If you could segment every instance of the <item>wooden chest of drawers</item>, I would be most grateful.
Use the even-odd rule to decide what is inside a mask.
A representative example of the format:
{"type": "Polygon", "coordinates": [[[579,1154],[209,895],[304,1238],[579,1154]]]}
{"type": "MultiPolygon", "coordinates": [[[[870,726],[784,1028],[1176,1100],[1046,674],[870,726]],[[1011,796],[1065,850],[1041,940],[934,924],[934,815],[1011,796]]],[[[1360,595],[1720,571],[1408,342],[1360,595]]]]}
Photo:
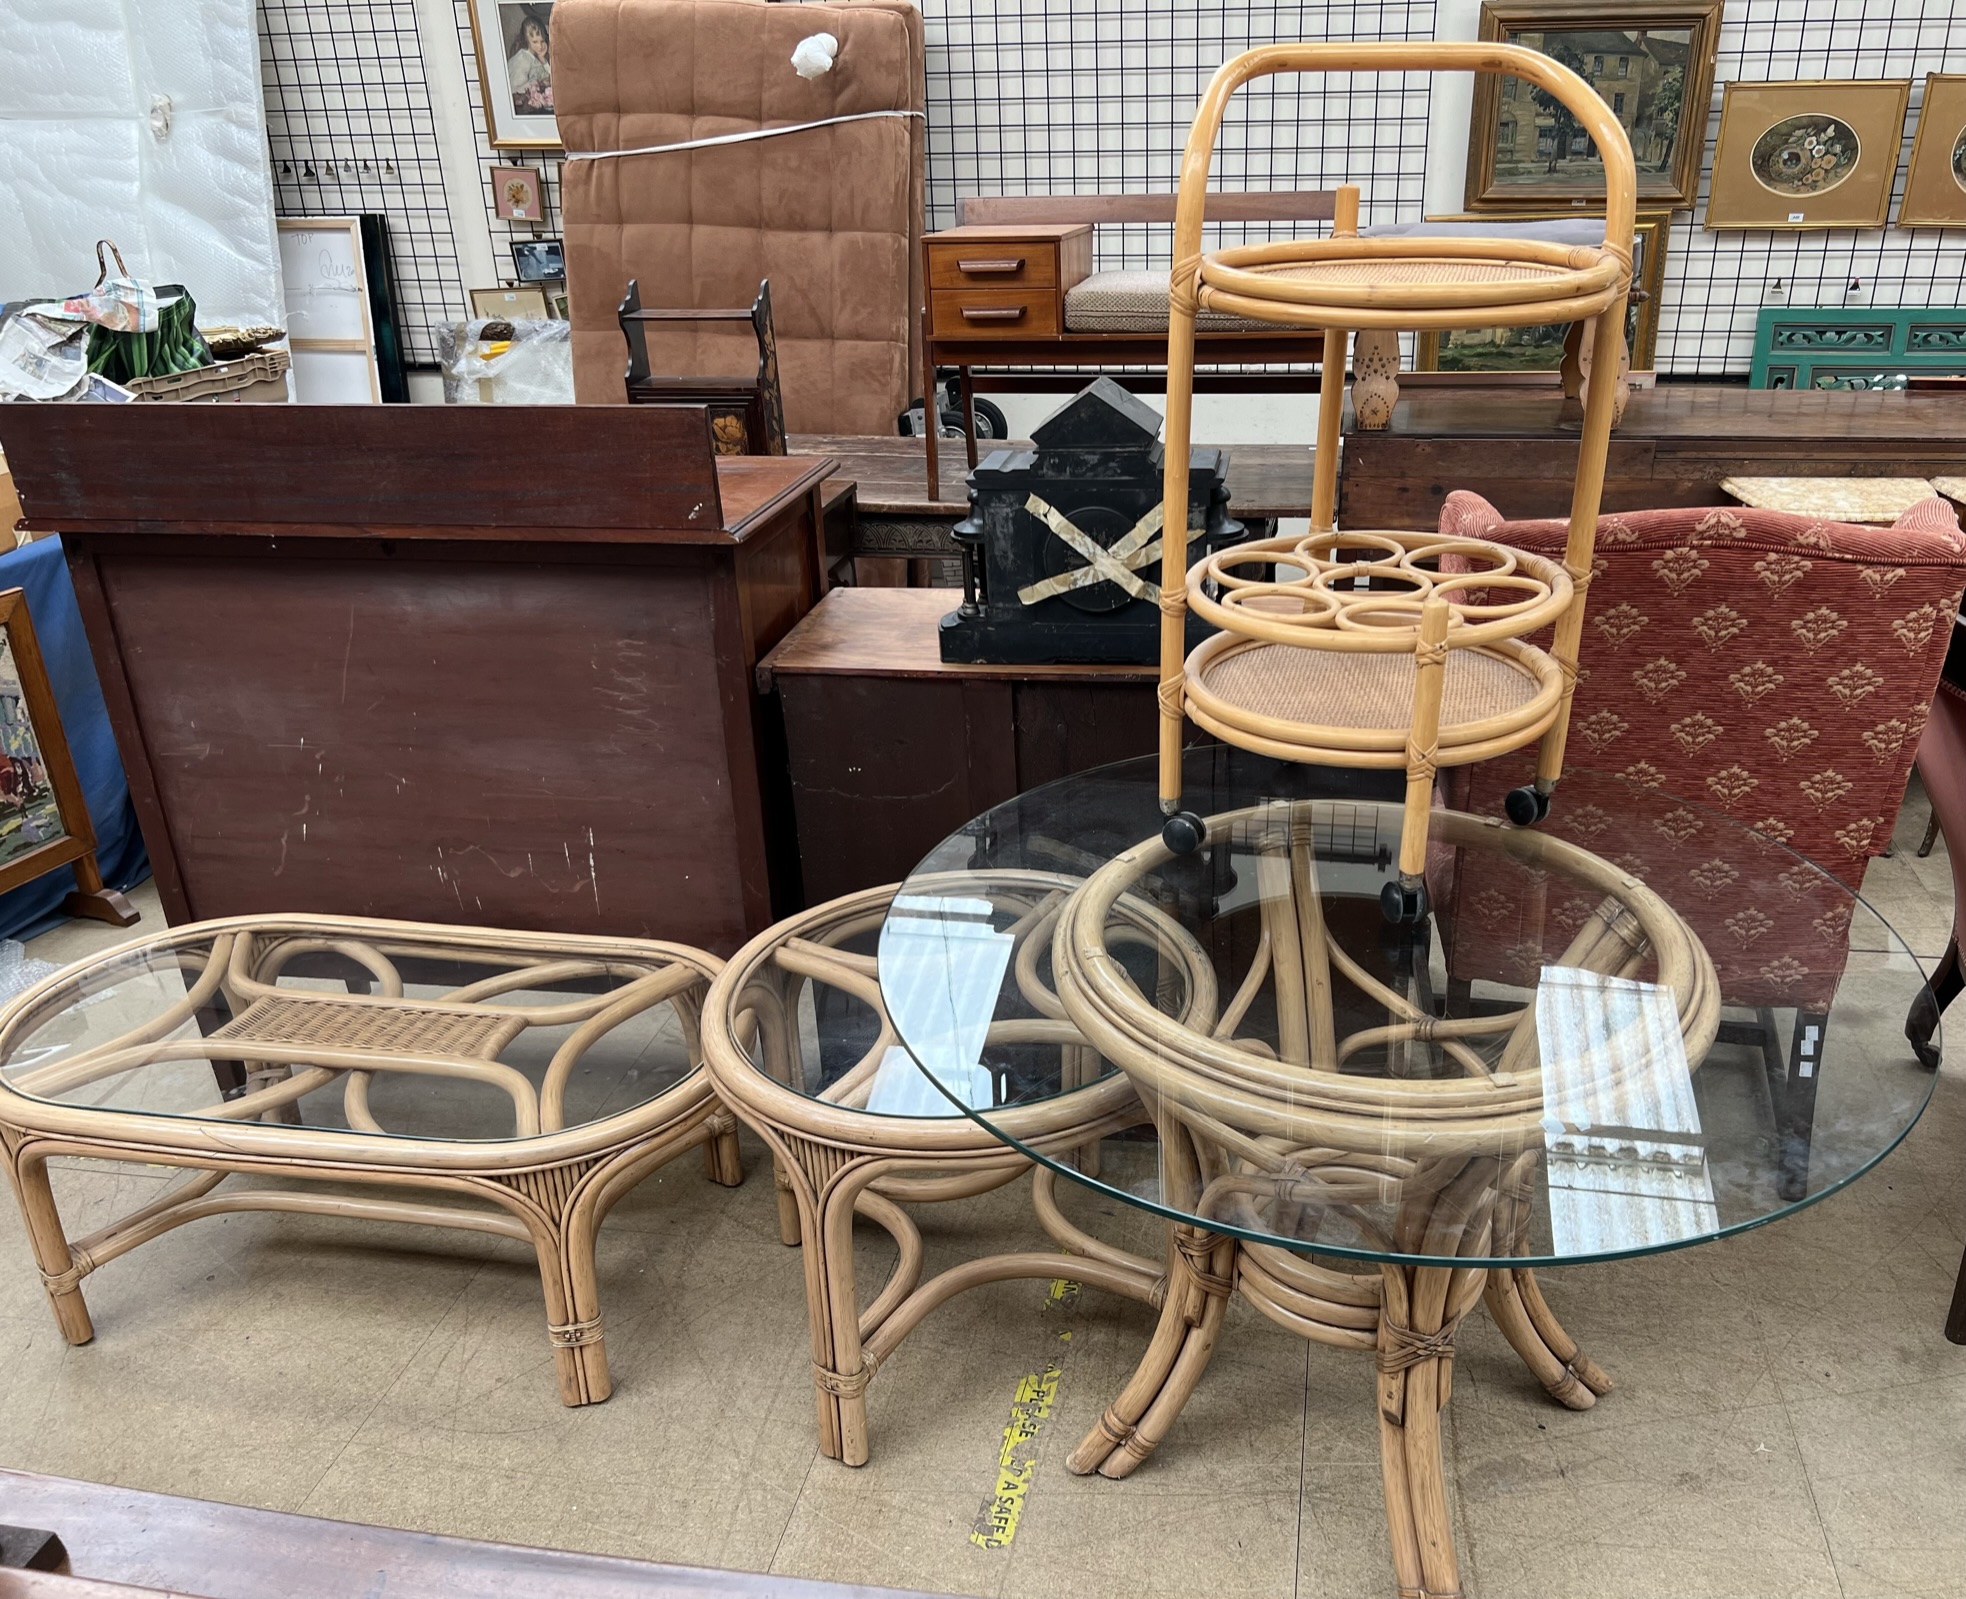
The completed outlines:
{"type": "Polygon", "coordinates": [[[1054,336],[1065,329],[1064,300],[1066,292],[1092,272],[1092,229],[1090,224],[1040,224],[1020,226],[965,226],[927,235],[924,240],[931,334],[935,337],[1021,338],[1054,336]]]}

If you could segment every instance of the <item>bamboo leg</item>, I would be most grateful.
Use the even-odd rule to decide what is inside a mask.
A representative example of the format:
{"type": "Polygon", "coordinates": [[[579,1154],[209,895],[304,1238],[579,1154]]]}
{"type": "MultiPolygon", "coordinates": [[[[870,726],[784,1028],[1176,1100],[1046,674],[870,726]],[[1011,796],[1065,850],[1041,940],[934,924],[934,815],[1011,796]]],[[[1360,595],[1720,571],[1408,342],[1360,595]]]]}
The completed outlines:
{"type": "Polygon", "coordinates": [[[1581,331],[1578,356],[1580,372],[1581,393],[1587,399],[1591,385],[1602,378],[1614,385],[1611,426],[1615,428],[1622,417],[1629,401],[1630,389],[1629,379],[1630,355],[1623,322],[1619,323],[1612,359],[1601,363],[1597,360],[1596,325],[1593,321],[1576,325],[1581,331]]]}
{"type": "Polygon", "coordinates": [[[853,1258],[853,1229],[856,1200],[865,1183],[836,1182],[822,1198],[818,1225],[807,1233],[806,1251],[808,1262],[814,1257],[814,1237],[819,1238],[824,1290],[828,1297],[827,1313],[830,1324],[830,1346],[825,1366],[815,1364],[815,1381],[822,1396],[831,1395],[837,1417],[838,1457],[846,1466],[864,1465],[870,1457],[866,1391],[871,1372],[867,1367],[860,1332],[853,1258]]]}
{"type": "Polygon", "coordinates": [[[1352,403],[1355,424],[1360,431],[1382,431],[1389,427],[1398,398],[1399,350],[1397,333],[1385,330],[1360,330],[1354,340],[1352,403]]]}
{"type": "Polygon", "coordinates": [[[1163,554],[1161,559],[1159,722],[1159,796],[1163,813],[1177,812],[1182,791],[1181,748],[1186,627],[1186,579],[1197,263],[1176,261],[1171,281],[1163,487],[1163,554]]]}
{"type": "MultiPolygon", "coordinates": [[[[1577,588],[1573,602],[1557,623],[1552,653],[1563,675],[1564,687],[1557,717],[1541,741],[1535,782],[1539,792],[1549,794],[1561,774],[1594,552],[1595,525],[1601,501],[1615,398],[1616,383],[1587,384],[1578,464],[1564,564],[1577,588]]],[[[1611,349],[1621,342],[1627,301],[1622,296],[1598,315],[1591,333],[1600,348],[1611,349]]]]}
{"type": "Polygon", "coordinates": [[[702,1146],[705,1176],[708,1180],[721,1186],[734,1187],[741,1185],[745,1176],[735,1119],[727,1112],[719,1111],[710,1118],[712,1133],[702,1146]]]}
{"type": "Polygon", "coordinates": [[[87,1270],[87,1261],[77,1260],[65,1235],[48,1176],[46,1160],[29,1150],[8,1163],[29,1239],[58,1328],[68,1344],[88,1344],[94,1336],[93,1325],[78,1283],[87,1270]]]}
{"type": "MultiPolygon", "coordinates": [[[[1187,1269],[1187,1291],[1201,1296],[1200,1314],[1181,1346],[1166,1380],[1135,1426],[1099,1467],[1100,1474],[1112,1480],[1127,1477],[1153,1453],[1174,1423],[1205,1372],[1220,1336],[1233,1281],[1235,1244],[1229,1239],[1214,1239],[1204,1266],[1191,1259],[1189,1249],[1177,1249],[1187,1269]]],[[[1209,1236],[1200,1234],[1192,1242],[1200,1245],[1209,1236]]],[[[1170,1280],[1170,1296],[1176,1285],[1170,1280]]]]}
{"type": "Polygon", "coordinates": [[[1490,1270],[1483,1296],[1491,1317],[1534,1376],[1559,1403],[1576,1410],[1589,1409],[1595,1402],[1596,1395],[1542,1337],[1529,1315],[1517,1287],[1514,1272],[1504,1267],[1490,1270]]]}
{"type": "Polygon", "coordinates": [[[606,1359],[594,1259],[600,1217],[574,1215],[565,1219],[551,1245],[542,1237],[538,1242],[542,1275],[545,1280],[549,1315],[549,1332],[563,1404],[574,1406],[603,1402],[611,1395],[611,1380],[606,1359]],[[562,1291],[557,1297],[564,1308],[564,1320],[555,1320],[555,1278],[562,1291]]]}
{"type": "Polygon", "coordinates": [[[797,1196],[783,1162],[774,1156],[773,1166],[780,1239],[788,1247],[799,1246],[804,1235],[801,1218],[802,1213],[797,1196]]]}
{"type": "Polygon", "coordinates": [[[1326,329],[1323,343],[1317,433],[1313,464],[1314,480],[1310,523],[1312,531],[1329,531],[1335,527],[1335,512],[1346,367],[1347,332],[1341,328],[1326,329]]]}
{"type": "Polygon", "coordinates": [[[1424,880],[1447,649],[1446,640],[1450,616],[1449,604],[1435,595],[1423,605],[1416,653],[1414,707],[1407,749],[1407,781],[1399,859],[1400,883],[1403,889],[1418,891],[1424,880]]]}
{"type": "Polygon", "coordinates": [[[1593,1394],[1604,1395],[1613,1390],[1613,1380],[1584,1353],[1557,1320],[1542,1296],[1533,1271],[1519,1267],[1514,1273],[1515,1284],[1532,1323],[1541,1339],[1593,1394]]]}

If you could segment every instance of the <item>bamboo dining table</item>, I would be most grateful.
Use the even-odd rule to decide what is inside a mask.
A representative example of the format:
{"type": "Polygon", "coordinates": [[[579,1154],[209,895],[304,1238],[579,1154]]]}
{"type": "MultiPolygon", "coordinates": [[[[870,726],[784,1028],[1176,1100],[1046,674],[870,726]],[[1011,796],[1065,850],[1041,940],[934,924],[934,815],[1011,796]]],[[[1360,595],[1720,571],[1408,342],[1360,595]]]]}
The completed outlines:
{"type": "Polygon", "coordinates": [[[1397,866],[1402,808],[1364,775],[1287,765],[1219,746],[1188,751],[1184,790],[1208,829],[1199,851],[1175,857],[1162,844],[1152,761],[1127,762],[1035,789],[977,818],[931,853],[888,911],[879,966],[885,1007],[915,1063],[961,1110],[1045,1167],[1171,1222],[1167,1287],[1154,1337],[1136,1372],[1069,1459],[1073,1471],[1123,1478],[1148,1460],[1205,1374],[1233,1294],[1300,1336],[1370,1356],[1393,1565],[1400,1599],[1446,1599],[1464,1592],[1451,1530],[1441,1432],[1460,1321],[1483,1305],[1556,1403],[1584,1410],[1612,1392],[1612,1381],[1558,1322],[1537,1287],[1536,1268],[1619,1259],[1704,1243],[1774,1220],[1848,1185],[1892,1150],[1920,1115],[1934,1083],[1902,1036],[1902,1019],[1925,978],[1903,943],[1841,883],[1768,837],[1695,803],[1588,773],[1590,802],[1558,807],[1534,830],[1444,809],[1434,812],[1427,874],[1434,914],[1415,929],[1385,923],[1378,896],[1397,866]],[[1031,1108],[1103,1072],[1131,1079],[1152,1125],[1080,1150],[1019,1140],[1031,1108]],[[1017,939],[988,896],[963,894],[960,877],[1022,868],[1076,878],[1047,908],[1049,940],[1017,939]],[[1098,1059],[1007,1042],[1034,1003],[1060,1007],[1098,1059]],[[1107,936],[1114,904],[1149,904],[1181,930],[1168,946],[1107,936]]]}

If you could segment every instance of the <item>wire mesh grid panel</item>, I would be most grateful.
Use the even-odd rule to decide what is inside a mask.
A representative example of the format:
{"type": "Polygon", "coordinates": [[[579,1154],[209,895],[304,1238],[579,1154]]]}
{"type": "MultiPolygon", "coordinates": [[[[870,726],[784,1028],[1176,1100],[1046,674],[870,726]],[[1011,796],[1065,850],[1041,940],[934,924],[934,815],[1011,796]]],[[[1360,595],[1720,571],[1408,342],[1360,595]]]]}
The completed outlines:
{"type": "Polygon", "coordinates": [[[1763,303],[1839,307],[1847,301],[1884,306],[1956,306],[1966,300],[1966,229],[1906,229],[1709,232],[1704,223],[1724,83],[1865,79],[1912,79],[1911,105],[1898,155],[1890,215],[1897,213],[1927,72],[1966,72],[1966,11],[1948,0],[1731,0],[1719,32],[1715,92],[1707,130],[1706,163],[1696,209],[1674,219],[1666,255],[1657,354],[1658,370],[1675,373],[1746,373],[1751,363],[1756,317],[1763,303]]]}
{"type": "MultiPolygon", "coordinates": [[[[1432,0],[1361,0],[1328,4],[1167,4],[1149,0],[927,0],[928,220],[934,228],[954,226],[959,196],[1088,192],[1173,192],[1191,119],[1203,89],[1221,61],[1253,46],[1304,39],[1405,40],[1433,37],[1432,0]]],[[[1425,74],[1284,75],[1251,83],[1232,102],[1213,162],[1212,187],[1315,190],[1353,181],[1362,187],[1365,221],[1416,215],[1424,178],[1428,81],[1425,74]]],[[[1171,226],[1102,226],[1097,241],[1099,269],[1142,268],[1168,262],[1171,226]]],[[[1264,223],[1212,228],[1210,242],[1229,243],[1270,237],[1264,223]]]]}
{"type": "Polygon", "coordinates": [[[277,214],[287,217],[380,214],[387,219],[391,271],[407,360],[414,366],[432,366],[437,359],[432,323],[455,315],[464,298],[413,0],[261,0],[258,7],[262,73],[277,214]]]}
{"type": "MultiPolygon", "coordinates": [[[[960,196],[1173,192],[1195,105],[1223,60],[1258,45],[1301,40],[1425,40],[1434,37],[1432,0],[1333,0],[1332,4],[1166,3],[1156,0],[926,0],[928,225],[954,226],[960,196]]],[[[1308,191],[1359,184],[1365,222],[1418,216],[1424,182],[1429,79],[1424,73],[1283,74],[1249,83],[1232,100],[1212,161],[1212,188],[1308,191]]],[[[1096,230],[1096,269],[1164,268],[1171,257],[1171,224],[1107,224],[1096,230]]],[[[1208,247],[1286,236],[1303,224],[1213,224],[1204,231],[1208,247]]]]}

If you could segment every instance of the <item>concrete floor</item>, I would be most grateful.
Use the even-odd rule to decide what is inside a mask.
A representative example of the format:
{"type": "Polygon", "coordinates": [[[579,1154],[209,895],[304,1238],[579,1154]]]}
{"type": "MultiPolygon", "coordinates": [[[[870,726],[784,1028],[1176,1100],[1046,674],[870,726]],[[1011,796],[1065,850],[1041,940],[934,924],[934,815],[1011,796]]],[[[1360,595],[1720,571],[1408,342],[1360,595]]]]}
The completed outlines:
{"type": "MultiPolygon", "coordinates": [[[[1159,1456],[1126,1483],[1072,1478],[1063,1460],[1137,1360],[1151,1325],[1147,1310],[1091,1292],[1052,1307],[1040,1282],[983,1288],[936,1313],[882,1370],[872,1390],[873,1463],[853,1471],[816,1456],[799,1256],[776,1243],[769,1177],[751,1143],[751,1178],[736,1192],[709,1187],[690,1156],[621,1204],[602,1239],[600,1266],[615,1398],[574,1412],[557,1404],[531,1253],[508,1241],[301,1217],[237,1216],[207,1220],[153,1242],[87,1280],[98,1340],[70,1349],[56,1336],[11,1205],[0,1212],[0,1463],[130,1486],[486,1538],[976,1595],[1391,1598],[1368,1361],[1301,1342],[1237,1305],[1209,1376],[1159,1456]],[[992,1495],[1018,1383],[1054,1358],[1062,1369],[1016,1534],[1006,1547],[980,1548],[970,1537],[992,1495]]],[[[1465,1330],[1448,1420],[1449,1486],[1468,1590],[1479,1599],[1960,1595],[1966,1584],[1966,1353],[1940,1337],[1966,1224],[1966,1051],[1954,1053],[1921,1125],[1879,1169],[1825,1204],[1736,1240],[1634,1262],[1545,1274],[1552,1305],[1619,1387],[1589,1413],[1554,1407],[1479,1312],[1465,1330]]],[[[1923,957],[1942,950],[1951,912],[1946,856],[1912,856],[1926,812],[1916,791],[1899,823],[1897,858],[1873,863],[1866,892],[1923,957]]],[[[1017,1190],[919,1212],[935,1263],[1039,1238],[1017,1190]]],[[[56,1188],[74,1234],[142,1203],[160,1177],[140,1168],[60,1170],[56,1188]]],[[[1112,1202],[1075,1190],[1069,1208],[1115,1241],[1153,1249],[1148,1223],[1112,1202]]],[[[73,923],[30,947],[57,962],[107,941],[106,930],[73,923]]],[[[868,1235],[863,1289],[890,1256],[868,1235]]]]}

